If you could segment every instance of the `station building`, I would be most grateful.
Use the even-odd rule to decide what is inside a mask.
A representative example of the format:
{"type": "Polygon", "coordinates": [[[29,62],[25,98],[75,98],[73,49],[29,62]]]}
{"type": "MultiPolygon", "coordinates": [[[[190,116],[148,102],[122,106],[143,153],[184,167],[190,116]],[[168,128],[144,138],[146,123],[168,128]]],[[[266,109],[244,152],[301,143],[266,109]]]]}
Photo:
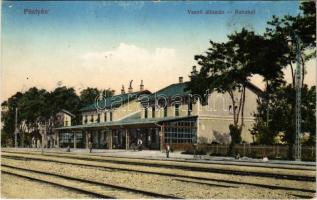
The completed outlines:
{"type": "MultiPolygon", "coordinates": [[[[78,125],[74,125],[65,122],[63,126],[55,129],[55,136],[58,147],[87,148],[90,140],[94,149],[129,149],[136,144],[138,140],[142,140],[144,149],[157,150],[163,150],[166,143],[171,144],[174,150],[183,150],[197,142],[207,142],[230,143],[229,126],[233,121],[233,109],[229,95],[215,92],[207,95],[208,99],[204,105],[199,97],[192,95],[187,86],[188,82],[183,82],[183,78],[179,77],[178,83],[172,84],[153,93],[145,89],[142,81],[138,92],[133,92],[131,83],[127,93],[122,89],[121,94],[105,98],[101,98],[81,109],[82,120],[82,124],[78,125]]],[[[249,130],[255,121],[253,115],[256,111],[257,103],[257,96],[262,91],[251,83],[247,85],[244,112],[244,125],[242,135],[242,140],[248,143],[253,141],[249,130]]],[[[241,93],[237,90],[234,95],[236,99],[241,93]]]]}

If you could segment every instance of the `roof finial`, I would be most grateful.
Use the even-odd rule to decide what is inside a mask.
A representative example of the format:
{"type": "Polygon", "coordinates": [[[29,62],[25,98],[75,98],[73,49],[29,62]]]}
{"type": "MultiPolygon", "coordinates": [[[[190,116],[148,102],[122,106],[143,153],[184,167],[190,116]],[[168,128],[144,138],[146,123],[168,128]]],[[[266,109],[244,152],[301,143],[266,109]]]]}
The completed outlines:
{"type": "Polygon", "coordinates": [[[179,78],[179,83],[183,83],[183,77],[181,75],[179,78]]]}
{"type": "Polygon", "coordinates": [[[125,94],[124,84],[123,86],[122,84],[121,94],[125,94]]]}
{"type": "Polygon", "coordinates": [[[140,90],[140,91],[144,91],[143,79],[142,81],[141,79],[140,90]]]}
{"type": "Polygon", "coordinates": [[[132,79],[129,83],[129,85],[128,92],[131,93],[133,92],[132,84],[133,80],[132,79]]]}

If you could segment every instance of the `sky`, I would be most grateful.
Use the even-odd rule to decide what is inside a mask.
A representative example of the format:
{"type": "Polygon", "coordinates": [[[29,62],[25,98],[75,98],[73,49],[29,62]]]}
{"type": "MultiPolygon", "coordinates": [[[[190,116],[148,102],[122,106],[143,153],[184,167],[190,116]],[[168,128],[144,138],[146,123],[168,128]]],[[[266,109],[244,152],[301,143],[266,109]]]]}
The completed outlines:
{"type": "MultiPolygon", "coordinates": [[[[245,27],[258,33],[265,32],[266,23],[273,15],[282,16],[287,14],[294,15],[299,13],[297,1],[252,1],[178,2],[115,2],[93,1],[52,1],[48,2],[34,1],[29,2],[13,1],[2,1],[1,18],[1,97],[3,101],[18,91],[23,92],[33,86],[50,90],[62,85],[75,88],[78,92],[87,87],[96,87],[100,89],[114,88],[118,94],[123,84],[127,90],[129,81],[133,79],[133,87],[135,91],[139,89],[139,85],[142,79],[146,88],[153,92],[172,83],[178,82],[178,76],[183,76],[186,81],[193,65],[197,65],[193,56],[204,53],[208,48],[210,39],[217,42],[226,41],[228,34],[238,31],[245,27]],[[189,14],[189,11],[209,10],[224,11],[224,14],[189,14]],[[256,14],[235,14],[235,10],[254,10],[256,14]],[[45,14],[31,14],[25,10],[48,10],[45,14]]],[[[307,73],[305,80],[310,85],[315,85],[316,64],[314,60],[307,63],[307,73]]],[[[252,81],[261,87],[261,77],[255,77],[252,81]]],[[[291,72],[285,71],[287,79],[291,72]]]]}

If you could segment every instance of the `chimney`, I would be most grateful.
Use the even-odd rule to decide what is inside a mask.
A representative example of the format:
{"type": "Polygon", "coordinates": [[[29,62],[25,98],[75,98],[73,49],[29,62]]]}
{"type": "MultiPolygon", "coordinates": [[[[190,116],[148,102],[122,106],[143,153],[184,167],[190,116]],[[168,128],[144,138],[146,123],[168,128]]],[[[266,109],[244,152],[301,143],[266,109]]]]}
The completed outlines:
{"type": "Polygon", "coordinates": [[[183,77],[179,77],[179,83],[183,83],[183,77]]]}
{"type": "Polygon", "coordinates": [[[141,80],[140,89],[140,91],[144,91],[144,87],[143,80],[141,80]]]}
{"type": "Polygon", "coordinates": [[[125,94],[124,84],[123,86],[122,84],[121,94],[125,94]]]}
{"type": "Polygon", "coordinates": [[[128,93],[132,93],[133,91],[132,84],[133,80],[131,80],[129,85],[128,92],[128,93]]]}

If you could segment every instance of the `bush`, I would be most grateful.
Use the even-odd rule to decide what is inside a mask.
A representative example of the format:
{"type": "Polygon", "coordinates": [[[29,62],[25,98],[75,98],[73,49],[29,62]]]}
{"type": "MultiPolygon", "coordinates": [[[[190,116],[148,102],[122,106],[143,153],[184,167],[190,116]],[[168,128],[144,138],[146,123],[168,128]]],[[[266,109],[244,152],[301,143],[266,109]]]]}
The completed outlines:
{"type": "MultiPolygon", "coordinates": [[[[180,153],[183,154],[194,155],[194,153],[195,155],[194,150],[187,150],[183,152],[180,153]]],[[[207,155],[207,152],[203,150],[197,150],[196,153],[196,155],[207,155]]]]}
{"type": "Polygon", "coordinates": [[[240,143],[242,139],[241,136],[241,128],[238,126],[236,126],[231,124],[230,123],[229,128],[231,139],[231,143],[238,144],[240,143]]]}
{"type": "Polygon", "coordinates": [[[185,150],[186,151],[181,152],[181,154],[185,154],[194,155],[194,154],[199,155],[207,155],[207,149],[204,147],[197,147],[196,153],[193,146],[193,148],[185,150]]]}
{"type": "Polygon", "coordinates": [[[12,147],[13,145],[13,141],[11,137],[2,129],[1,132],[1,147],[12,147]]]}
{"type": "Polygon", "coordinates": [[[205,137],[201,137],[203,136],[199,137],[198,138],[198,143],[201,144],[207,144],[208,143],[208,139],[205,137]]]}
{"type": "Polygon", "coordinates": [[[234,150],[234,146],[235,144],[239,144],[241,141],[242,140],[241,135],[241,128],[239,126],[230,124],[229,127],[230,134],[231,138],[231,143],[230,143],[227,155],[229,156],[233,156],[237,153],[232,150],[234,150]]]}

